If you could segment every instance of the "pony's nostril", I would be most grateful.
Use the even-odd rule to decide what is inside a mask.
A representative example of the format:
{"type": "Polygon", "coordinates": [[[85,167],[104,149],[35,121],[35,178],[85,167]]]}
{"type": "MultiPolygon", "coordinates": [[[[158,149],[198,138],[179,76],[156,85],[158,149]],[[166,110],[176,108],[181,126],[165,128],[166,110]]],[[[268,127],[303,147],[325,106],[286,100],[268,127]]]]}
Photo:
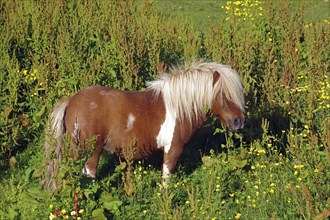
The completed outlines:
{"type": "Polygon", "coordinates": [[[241,123],[239,118],[237,118],[234,120],[234,124],[236,127],[240,127],[241,123]]]}

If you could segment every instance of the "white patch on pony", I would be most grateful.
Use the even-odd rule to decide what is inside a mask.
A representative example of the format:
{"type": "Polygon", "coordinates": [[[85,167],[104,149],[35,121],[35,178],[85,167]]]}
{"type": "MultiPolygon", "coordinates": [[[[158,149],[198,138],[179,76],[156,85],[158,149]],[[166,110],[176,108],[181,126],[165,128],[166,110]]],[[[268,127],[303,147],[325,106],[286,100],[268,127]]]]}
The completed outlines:
{"type": "Polygon", "coordinates": [[[135,120],[135,116],[131,113],[129,113],[127,122],[126,129],[125,131],[129,131],[132,130],[132,129],[134,125],[135,120]]]}
{"type": "Polygon", "coordinates": [[[110,95],[113,93],[110,91],[100,91],[99,94],[103,96],[104,95],[110,95]]]}
{"type": "Polygon", "coordinates": [[[95,178],[95,174],[94,174],[89,170],[87,166],[86,166],[82,169],[82,173],[90,177],[91,177],[95,178]]]}
{"type": "Polygon", "coordinates": [[[74,136],[76,143],[79,143],[80,142],[79,133],[79,126],[77,118],[74,124],[73,136],[74,136]]]}
{"type": "Polygon", "coordinates": [[[93,109],[97,108],[99,106],[95,103],[97,102],[90,102],[90,108],[93,109]]]}
{"type": "Polygon", "coordinates": [[[165,119],[156,138],[158,148],[164,147],[164,152],[167,153],[169,152],[171,145],[171,144],[173,137],[176,121],[176,117],[173,113],[166,110],[166,114],[165,119]]]}
{"type": "Polygon", "coordinates": [[[170,172],[167,165],[165,164],[163,164],[163,169],[162,173],[163,171],[162,180],[162,184],[165,189],[170,179],[172,174],[170,172]]]}

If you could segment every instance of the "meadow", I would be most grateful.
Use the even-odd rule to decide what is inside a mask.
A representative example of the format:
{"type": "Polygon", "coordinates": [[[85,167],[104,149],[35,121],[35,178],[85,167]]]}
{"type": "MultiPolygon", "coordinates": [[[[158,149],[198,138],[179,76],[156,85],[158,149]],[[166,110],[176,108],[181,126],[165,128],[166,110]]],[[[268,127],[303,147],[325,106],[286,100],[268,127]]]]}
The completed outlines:
{"type": "Polygon", "coordinates": [[[213,219],[327,219],[330,215],[330,59],[330,28],[329,1],[276,1],[268,0],[208,1],[183,1],[182,6],[176,1],[101,1],[65,0],[27,1],[0,0],[0,199],[0,219],[213,219]],[[66,157],[61,164],[63,171],[60,176],[64,180],[62,189],[53,193],[42,188],[46,163],[43,150],[45,131],[48,115],[61,96],[69,96],[90,85],[104,85],[127,90],[144,90],[146,82],[156,77],[160,66],[168,66],[201,58],[227,64],[238,71],[243,80],[246,100],[246,121],[244,129],[236,133],[227,132],[213,117],[186,147],[169,186],[164,190],[161,185],[161,156],[133,163],[131,172],[124,175],[124,169],[132,161],[121,161],[114,156],[105,153],[102,157],[97,181],[93,182],[80,173],[88,152],[76,160],[66,157]]]}

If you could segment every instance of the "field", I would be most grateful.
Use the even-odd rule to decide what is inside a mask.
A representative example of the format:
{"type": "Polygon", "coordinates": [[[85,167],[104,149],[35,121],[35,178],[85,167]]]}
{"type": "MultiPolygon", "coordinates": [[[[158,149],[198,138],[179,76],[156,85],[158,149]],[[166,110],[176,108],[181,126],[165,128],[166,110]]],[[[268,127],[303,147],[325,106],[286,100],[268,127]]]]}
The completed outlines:
{"type": "MultiPolygon", "coordinates": [[[[327,219],[330,215],[330,59],[330,18],[328,1],[266,1],[251,0],[229,1],[132,1],[85,1],[81,0],[37,1],[0,0],[0,199],[0,219],[204,219],[327,219]],[[124,174],[125,167],[132,161],[123,162],[111,155],[104,153],[99,168],[97,181],[93,182],[80,173],[86,157],[86,153],[77,160],[66,157],[61,165],[62,169],[63,184],[59,191],[52,193],[42,188],[46,163],[43,150],[46,122],[53,107],[62,96],[69,96],[90,85],[105,85],[128,90],[143,90],[147,81],[156,77],[159,65],[167,66],[201,58],[227,64],[237,70],[243,79],[246,101],[246,121],[244,129],[236,133],[227,132],[213,117],[186,147],[168,187],[164,190],[161,185],[161,156],[133,163],[131,173],[124,174]]],[[[66,150],[71,146],[65,141],[66,150]]]]}

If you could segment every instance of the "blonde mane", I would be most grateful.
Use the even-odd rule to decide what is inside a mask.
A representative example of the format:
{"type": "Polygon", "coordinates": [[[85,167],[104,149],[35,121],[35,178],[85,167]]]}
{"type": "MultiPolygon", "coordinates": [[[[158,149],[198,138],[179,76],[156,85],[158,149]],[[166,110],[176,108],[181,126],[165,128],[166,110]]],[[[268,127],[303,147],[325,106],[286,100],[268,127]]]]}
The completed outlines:
{"type": "Polygon", "coordinates": [[[206,109],[210,109],[213,102],[217,95],[220,95],[221,105],[223,105],[224,98],[236,104],[243,113],[244,111],[244,94],[241,79],[234,69],[232,69],[228,66],[213,62],[194,62],[190,65],[186,64],[183,66],[173,67],[170,71],[170,73],[164,73],[156,80],[147,83],[147,90],[153,90],[156,97],[162,95],[165,104],[166,110],[171,112],[180,120],[187,119],[191,122],[194,118],[198,118],[206,109]],[[216,82],[213,82],[214,72],[218,72],[220,77],[216,82]]]}

